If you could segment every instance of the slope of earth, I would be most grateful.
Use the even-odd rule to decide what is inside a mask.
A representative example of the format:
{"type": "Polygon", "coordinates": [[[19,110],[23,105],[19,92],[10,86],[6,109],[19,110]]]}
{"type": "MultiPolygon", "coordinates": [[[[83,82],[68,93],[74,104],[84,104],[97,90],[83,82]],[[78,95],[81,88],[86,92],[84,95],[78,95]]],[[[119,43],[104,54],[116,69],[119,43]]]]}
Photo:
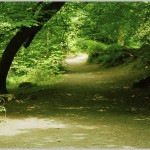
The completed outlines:
{"type": "Polygon", "coordinates": [[[65,60],[68,64],[68,70],[63,79],[56,84],[38,87],[34,87],[27,89],[18,89],[13,91],[16,95],[16,100],[8,103],[6,106],[7,110],[7,118],[3,118],[3,113],[0,113],[1,117],[0,124],[0,147],[3,148],[78,148],[150,148],[150,96],[149,88],[145,89],[134,89],[131,87],[135,77],[140,76],[136,71],[131,69],[132,67],[124,65],[123,66],[106,69],[98,65],[88,64],[86,63],[87,55],[80,55],[78,56],[70,56],[65,60]]]}

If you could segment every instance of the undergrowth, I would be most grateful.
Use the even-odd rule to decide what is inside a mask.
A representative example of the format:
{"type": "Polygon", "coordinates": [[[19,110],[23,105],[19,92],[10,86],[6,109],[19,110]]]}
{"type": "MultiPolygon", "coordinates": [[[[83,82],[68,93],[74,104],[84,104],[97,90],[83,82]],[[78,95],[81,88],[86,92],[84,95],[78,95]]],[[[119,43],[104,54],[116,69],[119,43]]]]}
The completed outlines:
{"type": "Polygon", "coordinates": [[[63,60],[64,60],[65,56],[63,52],[59,50],[57,51],[53,51],[47,55],[48,54],[38,55],[40,54],[33,55],[33,52],[32,54],[23,55],[25,54],[20,52],[14,61],[11,67],[8,77],[7,83],[8,87],[11,86],[11,88],[18,86],[21,83],[25,82],[29,82],[39,84],[45,84],[47,83],[52,84],[58,80],[64,72],[66,67],[66,65],[63,60]],[[41,55],[41,59],[40,57],[41,55]]]}
{"type": "Polygon", "coordinates": [[[94,41],[90,42],[89,41],[85,44],[87,44],[87,50],[89,54],[89,57],[88,62],[91,63],[101,64],[107,67],[117,66],[121,64],[127,64],[133,61],[138,58],[141,60],[142,66],[143,67],[145,66],[150,67],[150,62],[149,55],[150,51],[150,46],[145,46],[140,48],[136,48],[121,46],[117,44],[106,45],[106,44],[94,41]]]}

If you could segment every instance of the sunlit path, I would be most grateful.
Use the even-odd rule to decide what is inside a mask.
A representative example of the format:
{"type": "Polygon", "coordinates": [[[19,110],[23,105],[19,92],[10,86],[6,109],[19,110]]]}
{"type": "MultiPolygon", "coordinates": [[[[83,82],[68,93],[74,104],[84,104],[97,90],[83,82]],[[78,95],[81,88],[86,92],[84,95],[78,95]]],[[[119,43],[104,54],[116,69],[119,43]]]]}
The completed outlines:
{"type": "Polygon", "coordinates": [[[150,2],[144,1],[139,3],[133,2],[93,2],[93,1],[86,3],[77,1],[73,3],[68,1],[53,1],[51,2],[16,2],[0,3],[0,89],[0,148],[61,148],[65,149],[70,148],[115,148],[150,148],[150,14],[150,2]]]}
{"type": "Polygon", "coordinates": [[[88,58],[88,55],[83,53],[83,54],[78,55],[73,57],[68,58],[64,61],[68,64],[78,64],[82,63],[82,64],[86,62],[88,58]]]}
{"type": "MultiPolygon", "coordinates": [[[[150,135],[150,123],[149,108],[144,106],[140,99],[144,97],[144,94],[137,91],[130,90],[130,80],[133,79],[126,75],[129,74],[129,70],[116,68],[112,69],[105,69],[96,64],[88,64],[87,62],[88,55],[82,54],[75,56],[68,56],[66,60],[68,70],[61,81],[56,84],[48,86],[47,88],[39,89],[32,92],[30,90],[22,96],[15,102],[7,104],[7,118],[1,118],[0,123],[0,144],[2,148],[54,148],[130,148],[148,148],[150,145],[149,139],[150,135]],[[138,102],[141,105],[137,105],[137,100],[138,102]]],[[[148,106],[146,98],[144,103],[148,106]]]]}
{"type": "Polygon", "coordinates": [[[1,128],[4,130],[0,130],[0,136],[14,136],[16,135],[25,133],[30,132],[30,130],[34,129],[45,130],[51,128],[65,128],[65,125],[54,120],[55,119],[48,119],[44,118],[46,119],[33,118],[29,118],[21,119],[23,118],[17,119],[10,119],[8,118],[4,120],[0,123],[0,128],[1,128]]]}

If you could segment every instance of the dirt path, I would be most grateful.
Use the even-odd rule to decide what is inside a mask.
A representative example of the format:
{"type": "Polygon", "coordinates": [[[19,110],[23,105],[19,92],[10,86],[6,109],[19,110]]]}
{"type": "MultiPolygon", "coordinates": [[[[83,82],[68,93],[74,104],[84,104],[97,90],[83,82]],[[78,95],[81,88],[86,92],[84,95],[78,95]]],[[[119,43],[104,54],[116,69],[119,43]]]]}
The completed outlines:
{"type": "Polygon", "coordinates": [[[3,119],[3,115],[1,112],[0,133],[0,148],[46,148],[51,147],[62,148],[114,148],[150,148],[150,115],[149,111],[150,105],[149,89],[143,90],[134,90],[130,88],[133,78],[133,72],[128,70],[127,68],[122,69],[118,68],[108,69],[104,69],[97,65],[90,65],[85,63],[86,55],[81,55],[81,56],[66,60],[68,64],[68,73],[64,75],[64,80],[54,85],[36,88],[36,87],[25,91],[25,89],[18,94],[16,102],[10,102],[7,106],[7,118],[3,119]]]}

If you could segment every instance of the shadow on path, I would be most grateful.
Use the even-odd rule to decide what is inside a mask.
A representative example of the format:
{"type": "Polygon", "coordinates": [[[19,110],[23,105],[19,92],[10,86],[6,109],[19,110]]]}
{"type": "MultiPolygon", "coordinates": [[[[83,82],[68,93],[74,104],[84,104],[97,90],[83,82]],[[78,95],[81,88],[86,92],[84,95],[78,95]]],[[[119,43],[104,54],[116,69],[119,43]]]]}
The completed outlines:
{"type": "Polygon", "coordinates": [[[87,55],[81,55],[79,60],[77,57],[68,59],[68,71],[64,76],[64,80],[56,84],[35,88],[28,89],[23,92],[17,94],[15,102],[11,102],[7,104],[7,116],[9,117],[4,120],[1,115],[0,129],[1,127],[0,136],[1,147],[27,147],[33,148],[40,147],[74,147],[87,148],[91,147],[106,148],[111,148],[115,147],[124,148],[146,148],[150,147],[150,114],[149,116],[150,100],[149,89],[140,90],[131,88],[131,84],[133,79],[129,70],[123,69],[105,69],[97,65],[92,65],[86,64],[87,55]]]}

